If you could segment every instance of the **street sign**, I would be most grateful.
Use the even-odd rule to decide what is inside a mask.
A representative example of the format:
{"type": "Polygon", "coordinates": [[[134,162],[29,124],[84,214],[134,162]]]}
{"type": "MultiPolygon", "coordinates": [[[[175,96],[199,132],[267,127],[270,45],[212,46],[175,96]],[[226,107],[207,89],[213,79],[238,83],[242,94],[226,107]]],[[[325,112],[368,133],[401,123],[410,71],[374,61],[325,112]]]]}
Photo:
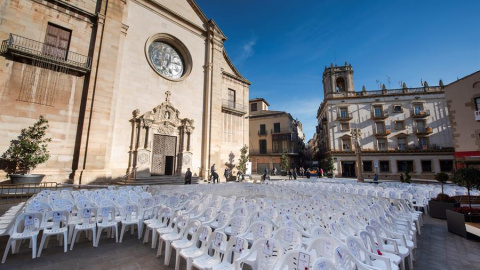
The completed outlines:
{"type": "Polygon", "coordinates": [[[375,161],[374,163],[374,167],[377,168],[378,168],[378,161],[375,161]]]}

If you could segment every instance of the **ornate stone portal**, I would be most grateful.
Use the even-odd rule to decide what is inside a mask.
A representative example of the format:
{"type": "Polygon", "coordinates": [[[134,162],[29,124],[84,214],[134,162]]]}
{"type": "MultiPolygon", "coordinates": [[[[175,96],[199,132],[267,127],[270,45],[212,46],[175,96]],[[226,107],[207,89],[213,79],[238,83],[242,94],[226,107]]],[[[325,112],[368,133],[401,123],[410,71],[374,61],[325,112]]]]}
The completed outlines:
{"type": "Polygon", "coordinates": [[[170,103],[170,91],[165,92],[166,97],[164,102],[152,110],[141,115],[138,109],[133,112],[132,125],[132,135],[129,167],[128,172],[137,178],[150,177],[153,175],[180,175],[185,172],[188,167],[191,167],[192,162],[191,141],[191,133],[194,131],[193,120],[185,118],[180,120],[179,116],[180,112],[170,103]]]}

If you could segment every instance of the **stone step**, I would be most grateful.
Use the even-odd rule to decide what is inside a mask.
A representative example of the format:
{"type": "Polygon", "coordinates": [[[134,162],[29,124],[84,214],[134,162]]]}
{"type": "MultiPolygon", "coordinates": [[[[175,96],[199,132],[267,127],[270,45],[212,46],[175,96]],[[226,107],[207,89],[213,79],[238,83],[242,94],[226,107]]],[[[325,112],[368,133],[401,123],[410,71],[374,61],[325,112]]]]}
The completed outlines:
{"type": "MultiPolygon", "coordinates": [[[[184,180],[183,176],[154,176],[152,177],[145,178],[129,179],[131,180],[117,182],[117,184],[124,185],[183,185],[185,181],[184,180]]],[[[199,177],[192,177],[192,184],[198,184],[199,180],[199,177]]]]}

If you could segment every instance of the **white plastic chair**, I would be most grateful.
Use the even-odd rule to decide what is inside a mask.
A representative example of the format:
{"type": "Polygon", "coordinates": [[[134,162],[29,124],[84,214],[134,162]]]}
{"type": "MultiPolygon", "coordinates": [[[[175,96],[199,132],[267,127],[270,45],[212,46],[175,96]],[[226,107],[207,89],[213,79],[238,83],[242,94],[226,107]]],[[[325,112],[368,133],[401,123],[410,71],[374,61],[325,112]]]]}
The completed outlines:
{"type": "Polygon", "coordinates": [[[245,239],[241,238],[237,236],[238,237],[231,238],[225,250],[222,260],[219,264],[213,266],[211,270],[234,270],[235,268],[235,262],[244,252],[248,250],[248,241],[245,239]]]}
{"type": "Polygon", "coordinates": [[[274,270],[285,270],[312,269],[313,262],[316,258],[315,254],[310,252],[299,249],[294,249],[296,250],[291,250],[286,253],[279,262],[275,265],[274,270]]]}
{"type": "Polygon", "coordinates": [[[97,208],[82,208],[78,210],[77,214],[76,223],[74,227],[73,237],[72,235],[70,250],[73,250],[74,244],[78,239],[79,235],[76,234],[79,232],[84,231],[87,233],[88,231],[92,231],[92,236],[93,234],[92,240],[94,248],[96,245],[96,222],[94,218],[93,217],[97,215],[97,208]]]}
{"type": "MultiPolygon", "coordinates": [[[[70,213],[65,210],[61,211],[56,211],[48,212],[45,217],[48,220],[52,220],[52,222],[47,224],[43,230],[43,232],[39,248],[37,257],[40,257],[45,243],[46,238],[53,235],[58,235],[63,234],[63,240],[64,252],[67,252],[68,246],[67,248],[68,242],[68,221],[70,213]]],[[[62,244],[62,241],[59,241],[59,244],[62,244]]],[[[48,238],[46,244],[48,246],[48,238]]]]}
{"type": "Polygon", "coordinates": [[[221,263],[221,247],[226,244],[227,237],[224,232],[216,231],[211,234],[207,247],[202,255],[194,259],[192,263],[193,266],[198,269],[203,270],[211,269],[215,265],[221,263]]]}
{"type": "Polygon", "coordinates": [[[199,242],[199,247],[193,245],[184,249],[180,251],[176,261],[175,270],[179,270],[180,260],[180,256],[186,260],[186,270],[191,270],[193,261],[196,258],[201,256],[208,248],[209,240],[210,235],[212,235],[212,231],[210,227],[203,226],[199,228],[197,241],[199,242]]]}
{"type": "Polygon", "coordinates": [[[360,261],[365,264],[385,270],[397,270],[400,268],[396,264],[392,263],[388,258],[382,256],[371,252],[365,248],[361,242],[361,239],[352,236],[348,236],[346,240],[346,244],[349,250],[352,254],[354,256],[360,261]]]}
{"type": "Polygon", "coordinates": [[[362,240],[365,248],[371,252],[371,253],[375,253],[390,259],[391,262],[397,265],[400,265],[401,261],[401,257],[393,253],[388,252],[384,250],[382,251],[374,240],[373,235],[368,232],[364,230],[363,230],[359,232],[359,236],[362,240]]]}
{"type": "Polygon", "coordinates": [[[284,227],[274,232],[273,238],[277,240],[284,250],[285,253],[291,250],[297,249],[301,247],[302,243],[302,237],[301,235],[296,229],[292,228],[286,228],[284,227]]]}
{"type": "Polygon", "coordinates": [[[282,246],[278,241],[273,238],[269,238],[265,239],[259,239],[253,243],[252,247],[248,251],[244,252],[240,258],[236,259],[235,264],[235,269],[242,269],[243,264],[249,264],[253,269],[264,270],[270,270],[274,267],[278,260],[282,258],[284,254],[284,250],[282,246]]]}
{"type": "Polygon", "coordinates": [[[336,270],[338,269],[333,261],[327,258],[319,257],[321,258],[318,258],[314,261],[312,266],[312,270],[336,270]]]}
{"type": "Polygon", "coordinates": [[[358,260],[353,256],[345,245],[341,245],[336,248],[334,252],[335,256],[335,263],[337,267],[338,268],[344,270],[381,270],[381,269],[363,264],[363,263],[358,260]]]}
{"type": "MultiPolygon", "coordinates": [[[[169,220],[173,213],[172,214],[172,209],[168,207],[163,207],[155,214],[155,219],[149,221],[152,221],[146,224],[146,225],[143,243],[144,243],[148,242],[150,231],[152,232],[152,241],[151,248],[155,248],[156,246],[158,236],[157,231],[157,229],[162,228],[166,228],[168,225],[169,220]]],[[[172,223],[172,221],[169,222],[172,223]]]]}
{"type": "Polygon", "coordinates": [[[121,208],[121,213],[122,219],[121,217],[122,228],[121,230],[119,242],[122,243],[123,237],[127,227],[128,226],[132,227],[131,230],[132,235],[134,231],[133,226],[137,226],[138,239],[142,238],[141,237],[141,233],[139,229],[138,228],[139,221],[143,221],[141,217],[139,215],[138,209],[136,205],[128,204],[121,208]]]}
{"type": "MultiPolygon", "coordinates": [[[[195,222],[190,223],[185,232],[182,238],[178,240],[172,242],[171,247],[175,249],[176,251],[176,264],[175,266],[176,270],[178,270],[179,265],[178,267],[177,265],[179,262],[180,251],[183,249],[188,248],[197,244],[200,233],[201,223],[200,225],[198,221],[193,221],[195,222]],[[190,230],[192,231],[190,240],[188,237],[190,230]]],[[[167,252],[169,251],[166,251],[166,258],[164,259],[167,259],[167,252]]],[[[168,262],[170,259],[170,257],[168,257],[168,262]]]]}
{"type": "Polygon", "coordinates": [[[255,239],[264,238],[270,238],[272,234],[273,230],[273,226],[272,225],[265,222],[259,221],[252,223],[248,229],[243,233],[237,235],[237,237],[240,237],[246,239],[249,243],[253,243],[255,239]]]}
{"type": "MultiPolygon", "coordinates": [[[[170,261],[172,245],[171,246],[172,242],[180,240],[181,242],[182,240],[186,243],[188,243],[188,239],[189,231],[196,232],[201,225],[201,222],[197,220],[189,221],[186,226],[180,221],[177,227],[177,231],[167,234],[161,236],[161,238],[165,243],[165,253],[164,264],[168,266],[170,261]]],[[[162,249],[160,244],[157,251],[157,257],[161,255],[162,249]]]]}
{"type": "Polygon", "coordinates": [[[175,223],[173,223],[173,218],[172,218],[168,227],[162,228],[157,229],[156,232],[158,236],[159,242],[158,250],[160,253],[159,255],[161,255],[161,250],[163,249],[164,236],[168,235],[173,234],[173,236],[177,238],[181,235],[178,234],[186,227],[189,221],[189,217],[180,215],[180,212],[178,212],[174,215],[177,216],[175,223]]]}
{"type": "MultiPolygon", "coordinates": [[[[112,206],[108,206],[104,207],[100,207],[97,212],[97,226],[98,230],[97,235],[97,241],[96,246],[98,246],[101,237],[101,233],[103,229],[111,228],[113,230],[114,228],[115,237],[117,244],[118,242],[118,223],[116,219],[116,208],[112,206]]],[[[113,233],[111,237],[113,238],[113,233]]]]}
{"type": "MultiPolygon", "coordinates": [[[[26,239],[30,239],[32,250],[32,259],[36,258],[37,238],[40,229],[40,225],[42,222],[43,214],[38,212],[28,213],[29,214],[23,213],[19,214],[16,219],[7,244],[2,261],[4,264],[13,241],[26,239]]],[[[15,252],[16,253],[20,247],[20,245],[13,245],[12,250],[12,254],[14,253],[14,249],[16,249],[15,252]]]]}
{"type": "Polygon", "coordinates": [[[313,239],[307,247],[307,251],[315,253],[317,257],[323,257],[328,258],[333,260],[334,258],[334,250],[337,246],[341,244],[341,243],[331,237],[321,236],[313,239]]]}

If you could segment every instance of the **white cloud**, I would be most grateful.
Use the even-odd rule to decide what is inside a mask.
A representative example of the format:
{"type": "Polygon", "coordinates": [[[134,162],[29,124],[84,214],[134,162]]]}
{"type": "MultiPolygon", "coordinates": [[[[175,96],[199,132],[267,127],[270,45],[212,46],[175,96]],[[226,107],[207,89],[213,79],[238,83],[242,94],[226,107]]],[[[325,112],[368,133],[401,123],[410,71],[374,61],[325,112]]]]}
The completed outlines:
{"type": "Polygon", "coordinates": [[[237,58],[235,62],[237,65],[241,65],[244,62],[254,54],[254,46],[255,46],[257,42],[257,38],[253,35],[252,35],[249,40],[246,41],[242,46],[242,50],[240,54],[237,58]]]}

